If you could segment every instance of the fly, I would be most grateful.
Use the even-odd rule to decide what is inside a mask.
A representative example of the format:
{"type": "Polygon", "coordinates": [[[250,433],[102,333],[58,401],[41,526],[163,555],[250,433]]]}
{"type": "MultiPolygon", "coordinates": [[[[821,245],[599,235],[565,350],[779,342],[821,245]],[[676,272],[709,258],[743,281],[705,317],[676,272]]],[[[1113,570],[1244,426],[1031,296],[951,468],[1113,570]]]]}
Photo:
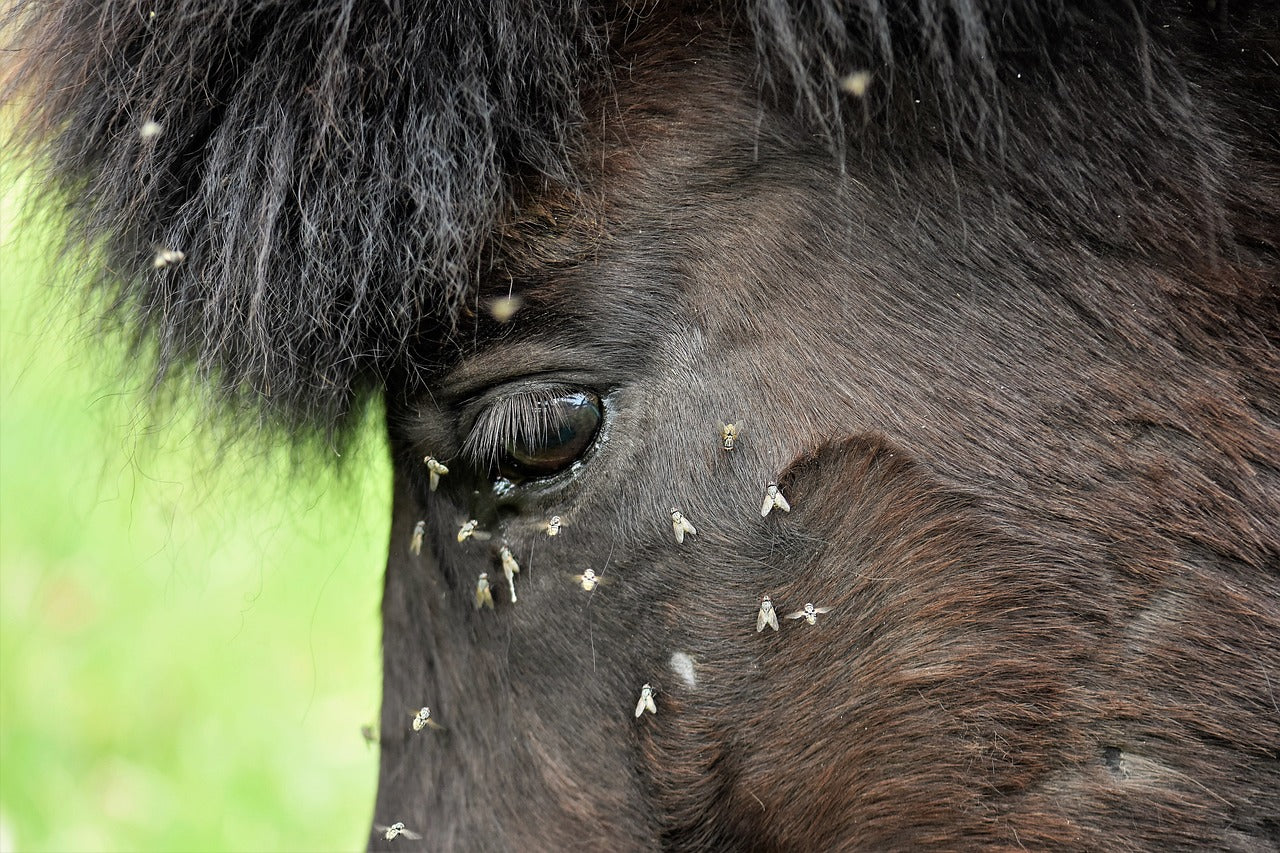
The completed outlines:
{"type": "Polygon", "coordinates": [[[684,541],[685,534],[696,535],[697,531],[695,527],[688,521],[679,509],[672,508],[670,512],[670,517],[675,539],[678,544],[682,544],[684,541]]]}
{"type": "Polygon", "coordinates": [[[826,607],[816,607],[811,603],[805,603],[803,610],[788,614],[786,618],[794,620],[803,618],[810,625],[816,625],[818,615],[829,613],[832,608],[826,607]]]}
{"type": "Polygon", "coordinates": [[[386,840],[392,840],[401,835],[410,840],[418,840],[422,838],[421,835],[406,828],[403,822],[396,822],[389,826],[375,824],[375,827],[378,831],[383,832],[386,840]]]}
{"type": "Polygon", "coordinates": [[[438,461],[435,457],[429,455],[424,458],[424,462],[428,469],[429,473],[429,487],[432,492],[437,490],[441,477],[449,473],[448,467],[438,461]]]}
{"type": "Polygon", "coordinates": [[[486,540],[490,538],[490,534],[484,531],[478,530],[478,526],[479,522],[475,519],[470,519],[462,524],[459,529],[456,537],[458,542],[462,543],[471,538],[479,540],[486,540]]]}
{"type": "Polygon", "coordinates": [[[763,502],[760,511],[761,517],[768,516],[773,509],[777,508],[789,513],[791,508],[789,503],[780,491],[776,482],[770,482],[767,486],[763,502]]]}
{"type": "Polygon", "coordinates": [[[603,577],[596,574],[593,569],[588,568],[581,574],[573,576],[575,581],[579,584],[584,591],[592,592],[598,585],[604,584],[605,580],[603,577]]]}
{"type": "Polygon", "coordinates": [[[734,450],[740,435],[740,427],[733,423],[722,423],[720,431],[720,441],[722,449],[727,452],[734,450]]]}
{"type": "Polygon", "coordinates": [[[511,602],[515,603],[517,599],[514,583],[514,577],[520,570],[519,565],[508,546],[504,546],[500,549],[499,554],[504,574],[508,583],[511,602]]]}
{"type": "Polygon", "coordinates": [[[166,248],[158,250],[153,257],[152,266],[156,269],[165,269],[182,263],[185,259],[185,253],[179,250],[166,248]]]}
{"type": "Polygon", "coordinates": [[[421,731],[425,726],[437,730],[444,728],[431,719],[431,711],[429,707],[424,706],[415,715],[412,722],[413,731],[421,731]]]}
{"type": "Polygon", "coordinates": [[[777,618],[777,614],[770,596],[766,594],[762,596],[757,617],[756,629],[758,633],[762,632],[766,626],[771,627],[775,632],[779,630],[777,618]]]}
{"type": "Polygon", "coordinates": [[[646,710],[650,713],[656,715],[656,705],[654,699],[655,691],[649,683],[645,683],[641,688],[640,697],[635,709],[635,717],[639,719],[646,710]]]}
{"type": "Polygon", "coordinates": [[[478,610],[486,606],[493,611],[494,606],[491,589],[487,572],[481,572],[478,578],[475,591],[475,609],[478,610]]]}

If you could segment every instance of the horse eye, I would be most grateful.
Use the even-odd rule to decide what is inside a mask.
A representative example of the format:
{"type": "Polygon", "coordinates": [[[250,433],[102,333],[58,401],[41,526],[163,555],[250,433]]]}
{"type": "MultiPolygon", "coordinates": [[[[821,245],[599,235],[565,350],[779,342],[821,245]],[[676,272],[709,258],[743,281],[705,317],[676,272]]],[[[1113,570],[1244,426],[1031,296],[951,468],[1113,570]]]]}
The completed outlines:
{"type": "Polygon", "coordinates": [[[585,391],[574,391],[534,403],[536,428],[520,430],[503,448],[498,460],[501,473],[509,477],[546,477],[565,469],[581,457],[592,444],[602,419],[601,401],[596,394],[585,391]]]}

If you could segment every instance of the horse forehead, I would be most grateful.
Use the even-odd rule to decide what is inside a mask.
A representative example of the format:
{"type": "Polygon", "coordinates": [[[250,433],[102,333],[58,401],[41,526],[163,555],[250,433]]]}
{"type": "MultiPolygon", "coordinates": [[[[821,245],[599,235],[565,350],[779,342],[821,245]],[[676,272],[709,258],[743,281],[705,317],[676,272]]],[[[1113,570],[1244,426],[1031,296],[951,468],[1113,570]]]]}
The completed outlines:
{"type": "MultiPolygon", "coordinates": [[[[672,107],[667,121],[618,116],[616,138],[596,141],[605,166],[582,192],[547,186],[499,228],[499,266],[489,285],[499,294],[523,290],[530,304],[543,309],[526,328],[538,339],[537,348],[548,353],[567,340],[597,337],[662,353],[670,367],[682,371],[747,343],[756,352],[783,347],[784,331],[804,327],[826,335],[830,324],[815,324],[815,309],[845,309],[833,295],[846,284],[848,265],[822,223],[842,215],[828,200],[809,191],[815,183],[840,179],[838,165],[831,152],[815,149],[812,141],[769,130],[758,102],[728,96],[720,102],[695,97],[672,107]]],[[[493,348],[500,351],[512,338],[499,335],[493,348]]],[[[859,179],[845,176],[846,185],[855,187],[859,179]]],[[[774,355],[762,353],[762,361],[777,361],[774,355]]]]}

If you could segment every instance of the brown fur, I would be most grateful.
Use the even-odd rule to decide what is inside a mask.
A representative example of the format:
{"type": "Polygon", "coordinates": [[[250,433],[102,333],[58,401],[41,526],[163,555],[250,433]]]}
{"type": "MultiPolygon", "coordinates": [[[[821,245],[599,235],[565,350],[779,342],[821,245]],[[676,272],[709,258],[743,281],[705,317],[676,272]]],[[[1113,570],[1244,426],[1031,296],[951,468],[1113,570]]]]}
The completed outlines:
{"type": "MultiPolygon", "coordinates": [[[[704,62],[673,80],[669,55],[648,75],[641,68],[604,145],[602,191],[579,202],[591,229],[564,228],[551,256],[516,243],[504,260],[533,309],[418,406],[393,421],[405,471],[426,448],[449,449],[474,386],[547,370],[614,390],[612,436],[571,483],[494,499],[461,482],[408,513],[486,516],[535,563],[516,604],[490,623],[434,604],[442,671],[491,644],[510,676],[484,689],[426,678],[432,692],[475,727],[530,732],[557,744],[501,768],[442,744],[400,756],[451,780],[427,801],[463,828],[451,790],[498,791],[509,776],[533,787],[493,805],[494,834],[441,836],[487,850],[524,842],[523,808],[547,816],[533,843],[617,849],[1271,849],[1278,841],[1280,592],[1276,321],[1269,267],[1243,252],[1198,265],[1175,210],[1133,210],[1160,227],[1143,235],[1155,255],[1064,242],[1057,213],[1033,214],[1018,186],[1045,176],[998,173],[924,154],[901,166],[875,155],[845,175],[806,138],[755,110],[734,63],[704,62]],[[834,608],[814,626],[785,621],[779,634],[754,632],[755,607],[768,592],[784,613],[811,601],[834,608]],[[758,518],[763,484],[778,476],[795,511],[758,518]],[[642,681],[659,683],[659,715],[633,722],[629,710],[642,681]],[[574,525],[554,541],[538,537],[533,523],[554,510],[571,512],[574,525]],[[614,581],[588,597],[564,579],[590,565],[614,581]],[[718,422],[732,416],[749,430],[728,456],[716,445],[718,422]],[[700,531],[677,547],[665,517],[679,505],[700,531]],[[686,687],[667,665],[675,650],[692,656],[700,684],[686,687]],[[555,689],[532,674],[554,659],[555,689]],[[575,740],[553,735],[567,711],[575,740]]],[[[443,541],[439,570],[459,597],[489,553],[443,541]]],[[[421,801],[385,777],[379,811],[421,801]]],[[[402,671],[389,650],[388,684],[424,680],[402,671]]],[[[388,602],[423,601],[423,594],[389,587],[388,602]]],[[[403,622],[388,611],[387,632],[405,638],[403,622]]]]}

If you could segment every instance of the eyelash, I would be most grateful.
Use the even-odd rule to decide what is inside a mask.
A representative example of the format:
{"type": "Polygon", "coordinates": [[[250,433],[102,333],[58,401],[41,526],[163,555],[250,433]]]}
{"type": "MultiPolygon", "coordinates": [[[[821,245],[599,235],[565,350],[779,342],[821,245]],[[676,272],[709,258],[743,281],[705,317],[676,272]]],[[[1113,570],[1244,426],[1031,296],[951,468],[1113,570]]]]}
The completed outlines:
{"type": "Polygon", "coordinates": [[[561,426],[550,403],[576,390],[562,385],[552,385],[516,392],[496,400],[479,414],[463,444],[462,452],[483,470],[496,470],[501,456],[509,446],[522,439],[531,444],[544,439],[561,426]]]}

